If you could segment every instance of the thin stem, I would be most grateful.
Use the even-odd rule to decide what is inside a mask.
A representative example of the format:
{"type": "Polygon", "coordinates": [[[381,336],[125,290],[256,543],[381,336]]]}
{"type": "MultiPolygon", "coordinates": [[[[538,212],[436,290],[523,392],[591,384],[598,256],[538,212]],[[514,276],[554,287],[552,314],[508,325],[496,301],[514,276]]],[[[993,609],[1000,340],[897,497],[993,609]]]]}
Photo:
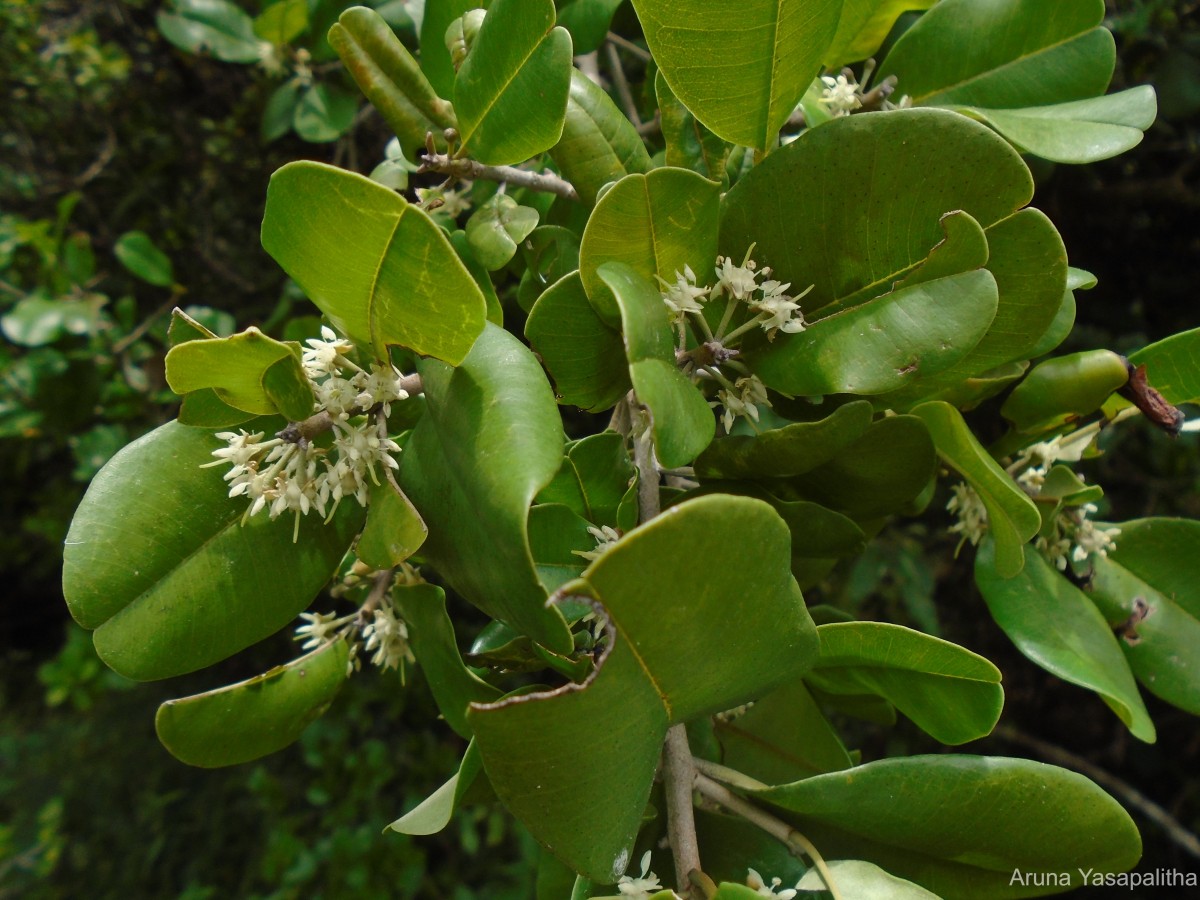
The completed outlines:
{"type": "Polygon", "coordinates": [[[725,330],[728,326],[731,319],[737,303],[736,299],[731,293],[727,299],[723,314],[716,333],[719,339],[723,339],[725,334],[725,330]]]}
{"type": "Polygon", "coordinates": [[[713,779],[743,790],[762,790],[770,786],[734,769],[696,757],[693,762],[697,771],[713,779]]]}
{"type": "Polygon", "coordinates": [[[616,47],[613,43],[607,43],[605,49],[607,58],[618,94],[626,115],[636,128],[640,128],[642,124],[633,95],[623,69],[616,47]]]}
{"type": "Polygon", "coordinates": [[[763,320],[763,314],[760,313],[747,321],[723,338],[723,342],[727,344],[736,338],[758,326],[763,320]]]}
{"type": "Polygon", "coordinates": [[[826,863],[816,848],[805,836],[785,822],[762,810],[711,778],[697,772],[695,778],[695,786],[701,795],[715,802],[730,812],[742,817],[782,842],[794,853],[807,855],[817,869],[834,900],[844,900],[835,883],[826,863]]]}
{"type": "Polygon", "coordinates": [[[692,313],[693,318],[699,325],[707,341],[712,342],[716,340],[703,313],[692,313]]]}
{"type": "Polygon", "coordinates": [[[650,53],[645,49],[616,33],[609,31],[605,37],[608,41],[628,51],[643,60],[648,61],[652,58],[650,53]]]}
{"type": "Polygon", "coordinates": [[[728,390],[736,390],[735,385],[724,376],[716,366],[708,367],[698,366],[697,371],[702,372],[712,377],[728,390]]]}
{"type": "Polygon", "coordinates": [[[553,194],[577,202],[580,198],[574,186],[553,173],[538,173],[510,166],[488,166],[468,158],[453,158],[446,154],[426,152],[420,156],[421,165],[418,171],[442,173],[460,179],[482,179],[553,194]]]}
{"type": "Polygon", "coordinates": [[[634,460],[638,473],[639,523],[644,524],[659,514],[661,510],[659,491],[660,474],[654,456],[651,428],[647,427],[644,433],[634,438],[634,460]]]}
{"type": "Polygon", "coordinates": [[[671,845],[676,875],[676,883],[681,893],[696,897],[698,892],[692,882],[691,873],[701,870],[692,799],[693,785],[697,775],[684,724],[677,724],[668,730],[663,752],[663,774],[671,845]]]}

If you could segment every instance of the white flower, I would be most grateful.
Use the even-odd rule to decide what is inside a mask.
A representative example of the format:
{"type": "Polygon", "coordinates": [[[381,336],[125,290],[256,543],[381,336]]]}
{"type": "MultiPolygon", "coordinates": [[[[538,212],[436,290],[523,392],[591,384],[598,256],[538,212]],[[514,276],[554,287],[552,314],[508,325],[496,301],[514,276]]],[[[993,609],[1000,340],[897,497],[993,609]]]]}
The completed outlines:
{"type": "Polygon", "coordinates": [[[782,883],[782,879],[775,877],[771,879],[771,884],[767,885],[761,875],[754,868],[749,868],[746,885],[755,890],[759,896],[780,898],[780,900],[792,900],[799,892],[794,888],[779,889],[782,883]]]}
{"type": "Polygon", "coordinates": [[[718,256],[716,269],[717,283],[710,293],[713,298],[727,294],[737,300],[746,300],[758,286],[757,279],[771,274],[769,267],[757,272],[757,265],[750,257],[756,244],[751,244],[740,266],[735,265],[731,257],[718,256]]]}
{"type": "Polygon", "coordinates": [[[1061,571],[1065,571],[1067,566],[1067,560],[1071,550],[1071,540],[1056,532],[1053,538],[1048,538],[1040,535],[1035,542],[1035,547],[1043,552],[1054,565],[1061,571]]]}
{"type": "Polygon", "coordinates": [[[339,338],[334,331],[327,326],[322,326],[321,331],[322,339],[311,338],[306,341],[308,349],[303,350],[302,360],[305,371],[309,378],[313,380],[336,373],[341,359],[354,350],[352,343],[343,338],[339,338]]]}
{"type": "Polygon", "coordinates": [[[1080,507],[1081,514],[1073,534],[1074,547],[1071,557],[1074,562],[1083,562],[1091,553],[1107,558],[1108,551],[1116,548],[1115,538],[1122,532],[1118,526],[1104,529],[1098,528],[1087,518],[1088,514],[1097,512],[1097,507],[1091,503],[1080,507]]]}
{"type": "Polygon", "coordinates": [[[726,432],[730,431],[736,417],[741,416],[759,422],[759,405],[771,406],[764,384],[754,374],[737,379],[732,390],[724,388],[718,391],[717,400],[709,403],[713,408],[720,406],[724,408],[722,419],[726,432]]]}
{"type": "Polygon", "coordinates": [[[970,485],[963,483],[953,485],[953,495],[945,508],[957,517],[958,521],[948,530],[952,533],[957,533],[963,535],[963,541],[967,541],[976,546],[988,530],[988,517],[986,509],[980,497],[970,485]]]}
{"type": "Polygon", "coordinates": [[[409,646],[407,626],[395,611],[390,601],[385,599],[374,612],[372,621],[361,630],[365,643],[364,650],[369,653],[374,650],[371,663],[385,670],[389,668],[399,668],[404,661],[412,663],[415,659],[409,646]]]}
{"type": "Polygon", "coordinates": [[[663,890],[657,875],[649,870],[651,858],[651,851],[646,851],[641,860],[640,869],[640,877],[634,878],[627,875],[621,876],[617,885],[620,895],[631,900],[646,900],[653,894],[663,890]]]}
{"type": "Polygon", "coordinates": [[[360,392],[355,399],[357,407],[366,411],[377,404],[382,405],[385,416],[390,415],[390,404],[394,401],[407,399],[409,394],[400,387],[402,375],[394,366],[372,363],[370,371],[357,373],[351,381],[360,392]]]}
{"type": "Polygon", "coordinates": [[[845,73],[835,76],[821,76],[821,80],[825,86],[818,102],[828,108],[832,115],[837,116],[847,115],[853,110],[860,108],[862,104],[860,86],[846,77],[845,73]]]}
{"type": "Polygon", "coordinates": [[[760,318],[759,324],[768,335],[768,339],[773,339],[776,332],[782,330],[787,333],[797,333],[805,330],[806,323],[797,301],[813,289],[812,285],[795,298],[788,296],[784,292],[790,287],[790,283],[784,284],[774,280],[768,280],[761,285],[762,299],[748,301],[751,308],[766,314],[766,318],[760,318]]]}
{"type": "Polygon", "coordinates": [[[696,277],[690,266],[685,265],[683,272],[675,271],[676,280],[674,284],[668,283],[659,276],[655,276],[665,289],[662,293],[663,300],[669,311],[672,324],[678,324],[684,321],[688,313],[703,313],[703,303],[709,297],[709,288],[696,286],[696,277]]]}
{"type": "Polygon", "coordinates": [[[596,560],[620,539],[621,535],[619,531],[609,526],[602,526],[598,527],[589,525],[587,529],[597,543],[595,549],[588,551],[572,551],[572,553],[590,561],[596,560]]]}
{"type": "Polygon", "coordinates": [[[470,182],[463,182],[461,188],[456,190],[437,187],[429,188],[417,188],[415,192],[419,202],[423,205],[428,205],[431,201],[439,199],[443,202],[437,207],[437,211],[445,214],[452,218],[456,218],[465,211],[470,209],[471,203],[468,195],[470,187],[470,182]]]}
{"type": "Polygon", "coordinates": [[[312,650],[332,639],[338,630],[350,617],[339,619],[332,613],[317,613],[305,612],[300,614],[300,618],[305,620],[306,624],[299,626],[295,629],[294,640],[303,641],[302,650],[312,650]]]}

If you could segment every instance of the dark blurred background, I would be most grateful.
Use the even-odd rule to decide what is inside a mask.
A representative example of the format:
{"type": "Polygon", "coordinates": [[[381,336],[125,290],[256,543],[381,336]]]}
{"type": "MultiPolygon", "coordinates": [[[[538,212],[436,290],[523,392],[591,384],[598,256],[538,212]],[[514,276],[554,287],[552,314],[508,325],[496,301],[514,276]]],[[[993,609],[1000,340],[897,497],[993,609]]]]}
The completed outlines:
{"type": "MultiPolygon", "coordinates": [[[[12,897],[299,897],[532,898],[537,850],[500,810],[469,810],[439,836],[414,840],[380,830],[452,775],[463,744],[441,726],[419,672],[358,676],[296,746],[260,762],[212,772],[187,768],[170,758],[154,738],[153,716],[157,703],[265,670],[295,652],[285,633],[212,670],[165,684],[131,685],[98,663],[88,635],[70,622],[60,589],[61,542],[88,480],[117,448],[175,414],[161,362],[168,311],[180,304],[220,333],[254,324],[280,335],[290,319],[313,312],[260,247],[258,235],[268,177],[283,162],[306,157],[369,172],[383,159],[389,135],[378,117],[350,100],[355,94],[314,34],[301,40],[310,56],[229,62],[185,51],[164,39],[156,23],[157,2],[7,0],[0,8],[0,370],[0,569],[0,900],[12,897]],[[170,279],[152,284],[120,263],[114,251],[128,232],[144,232],[170,261],[170,279]],[[297,63],[327,90],[327,107],[306,119],[283,103],[297,63]]],[[[1125,352],[1200,323],[1195,295],[1200,257],[1200,2],[1121,0],[1108,5],[1121,56],[1113,89],[1151,82],[1159,92],[1160,118],[1139,147],[1115,160],[1081,168],[1038,166],[1038,198],[1066,240],[1072,264],[1097,274],[1099,286],[1080,295],[1077,328],[1062,351],[1106,347],[1125,352]]],[[[1124,787],[1159,805],[1192,834],[1200,830],[1200,722],[1148,696],[1160,739],[1153,747],[1135,742],[1095,696],[1053,679],[1020,656],[990,619],[972,584],[967,560],[952,560],[954,541],[925,524],[899,522],[856,566],[838,573],[821,598],[850,606],[860,615],[913,623],[982,653],[1003,669],[1007,700],[1001,731],[966,750],[1097,767],[1124,787]]],[[[1174,441],[1136,424],[1115,435],[1087,475],[1105,486],[1114,521],[1152,514],[1200,517],[1200,454],[1195,437],[1174,441]]],[[[1132,804],[1146,847],[1142,872],[1158,867],[1200,872],[1200,859],[1132,804]]],[[[891,731],[846,723],[865,757],[941,750],[903,722],[891,731]]],[[[637,34],[628,3],[617,13],[616,30],[637,34]]],[[[403,33],[404,2],[385,5],[403,33]]],[[[1121,896],[1168,897],[1170,891],[1120,892],[1121,896]]]]}

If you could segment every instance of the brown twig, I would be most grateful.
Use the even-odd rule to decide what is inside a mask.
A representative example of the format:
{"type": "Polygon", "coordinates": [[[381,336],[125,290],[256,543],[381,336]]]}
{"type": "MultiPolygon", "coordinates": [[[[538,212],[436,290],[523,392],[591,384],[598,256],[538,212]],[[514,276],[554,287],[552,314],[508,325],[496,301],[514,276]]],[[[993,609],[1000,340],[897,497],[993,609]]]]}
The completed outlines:
{"type": "Polygon", "coordinates": [[[606,55],[617,92],[627,117],[638,128],[642,127],[642,121],[638,113],[637,106],[622,66],[616,46],[612,43],[606,43],[605,48],[606,55]]]}
{"type": "Polygon", "coordinates": [[[665,790],[671,847],[676,875],[676,883],[679,891],[699,900],[692,879],[692,873],[701,870],[692,799],[693,787],[697,774],[691,753],[685,726],[679,723],[668,730],[663,751],[663,781],[665,790]]]}
{"type": "Polygon", "coordinates": [[[421,165],[417,172],[434,172],[451,176],[458,179],[482,179],[554,194],[569,200],[578,201],[579,195],[573,185],[551,172],[539,173],[508,166],[488,166],[466,158],[454,158],[446,154],[428,151],[420,156],[421,165]]]}

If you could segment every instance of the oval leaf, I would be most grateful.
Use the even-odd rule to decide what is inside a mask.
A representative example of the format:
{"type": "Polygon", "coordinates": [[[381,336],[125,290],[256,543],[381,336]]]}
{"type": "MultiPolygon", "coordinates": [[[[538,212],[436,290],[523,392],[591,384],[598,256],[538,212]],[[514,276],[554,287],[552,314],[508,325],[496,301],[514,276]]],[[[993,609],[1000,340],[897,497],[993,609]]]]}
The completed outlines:
{"type": "Polygon", "coordinates": [[[113,247],[114,254],[124,267],[138,278],[152,285],[169,288],[174,284],[173,268],[170,259],[158,248],[147,234],[141,231],[129,231],[119,237],[113,247]]]}
{"type": "Polygon", "coordinates": [[[157,14],[156,23],[163,36],[175,46],[192,53],[209,53],[221,61],[241,63],[256,63],[262,58],[262,43],[255,34],[252,19],[231,0],[172,0],[170,11],[162,10],[157,14]]]}
{"type": "Polygon", "coordinates": [[[483,328],[487,311],[484,297],[441,230],[421,211],[390,190],[365,177],[322,164],[303,161],[286,165],[271,176],[262,231],[262,245],[339,329],[350,338],[370,345],[380,359],[387,358],[386,346],[394,344],[456,364],[464,358],[483,328]]]}
{"type": "Polygon", "coordinates": [[[309,724],[326,712],[347,676],[348,646],[344,640],[336,640],[292,662],[245,681],[205,693],[162,703],[156,715],[155,726],[159,739],[172,755],[189,765],[212,768],[247,762],[280,750],[295,741],[309,724]]]}

